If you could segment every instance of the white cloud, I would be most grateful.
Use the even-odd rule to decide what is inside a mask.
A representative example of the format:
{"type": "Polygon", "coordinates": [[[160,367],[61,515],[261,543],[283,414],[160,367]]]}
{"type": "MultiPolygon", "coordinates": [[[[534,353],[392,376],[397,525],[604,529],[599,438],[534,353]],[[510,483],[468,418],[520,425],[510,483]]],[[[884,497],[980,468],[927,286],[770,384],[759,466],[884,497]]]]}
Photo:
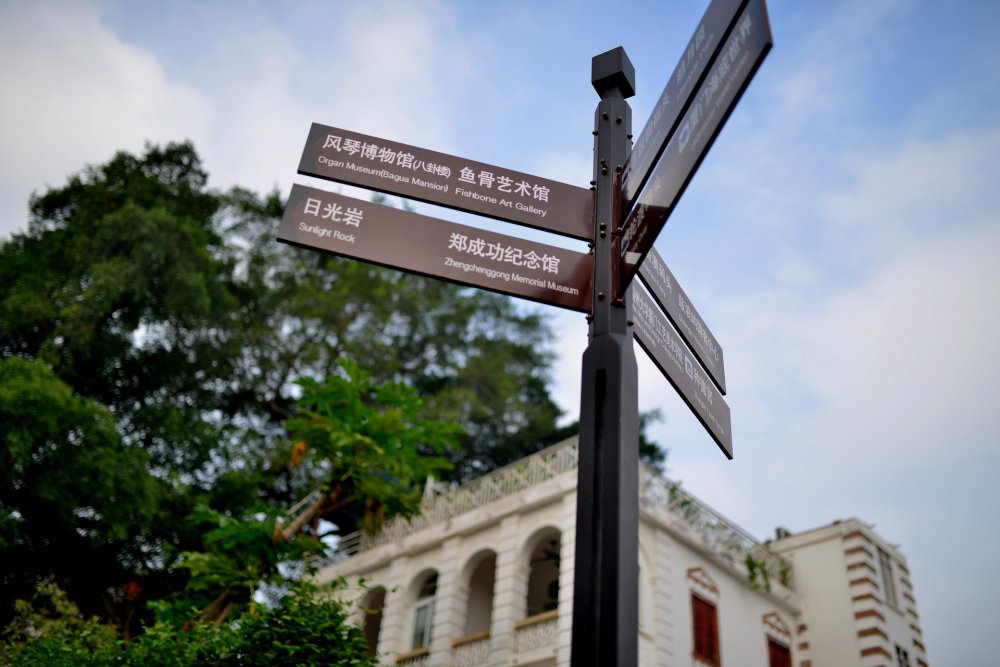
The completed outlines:
{"type": "Polygon", "coordinates": [[[342,18],[336,51],[340,58],[332,64],[332,78],[327,93],[336,107],[336,116],[353,129],[421,146],[436,147],[447,145],[450,135],[450,118],[455,111],[449,102],[457,87],[474,69],[467,44],[463,42],[451,6],[441,2],[414,3],[387,0],[355,4],[342,18]]]}
{"type": "Polygon", "coordinates": [[[883,464],[904,448],[910,465],[932,466],[941,447],[947,447],[952,455],[981,453],[995,442],[998,422],[992,404],[1000,388],[1000,356],[994,353],[995,332],[1000,324],[1000,262],[1000,196],[993,181],[1000,167],[1000,130],[974,136],[963,132],[939,141],[909,142],[890,156],[860,157],[855,168],[856,181],[849,187],[828,197],[821,207],[834,228],[845,257],[861,257],[868,261],[861,282],[835,289],[821,311],[798,322],[797,334],[813,343],[801,363],[823,369],[805,380],[829,411],[814,424],[802,424],[802,433],[834,429],[841,449],[884,453],[883,464]]]}
{"type": "Polygon", "coordinates": [[[0,70],[0,85],[7,101],[0,108],[0,170],[4,176],[0,185],[0,236],[26,227],[26,198],[34,190],[61,185],[67,175],[80,169],[85,164],[106,161],[117,149],[141,150],[146,139],[156,142],[204,138],[214,110],[206,97],[190,86],[168,80],[161,65],[149,52],[124,42],[102,25],[96,12],[88,6],[74,3],[58,4],[4,3],[0,8],[0,60],[6,64],[0,70]]]}
{"type": "MultiPolygon", "coordinates": [[[[802,272],[806,282],[781,281],[762,292],[744,293],[723,302],[721,321],[736,324],[719,334],[725,350],[738,461],[731,463],[686,455],[674,464],[675,472],[694,492],[761,534],[780,522],[798,530],[849,515],[886,522],[888,539],[918,542],[914,528],[898,520],[900,483],[906,483],[909,496],[918,497],[921,489],[960,485],[968,467],[1000,464],[1000,420],[994,403],[1000,394],[1000,361],[995,340],[1000,321],[1000,197],[982,176],[997,150],[995,131],[977,136],[960,133],[938,141],[911,142],[887,155],[858,156],[851,183],[827,195],[820,208],[834,219],[819,221],[839,231],[822,238],[828,255],[842,258],[829,268],[804,270],[795,266],[782,272],[789,279],[802,272]],[[948,173],[928,186],[923,172],[928,165],[937,165],[948,173]],[[857,270],[854,254],[880,258],[857,270]],[[953,211],[955,215],[940,220],[940,211],[953,211]]],[[[983,490],[983,501],[962,510],[986,520],[987,508],[1000,502],[995,489],[983,490]]]]}
{"type": "Polygon", "coordinates": [[[536,173],[541,176],[580,187],[587,187],[592,177],[593,168],[591,156],[581,151],[577,154],[570,154],[545,151],[536,159],[536,165],[531,167],[532,173],[536,173]]]}
{"type": "Polygon", "coordinates": [[[293,75],[306,59],[286,35],[270,27],[261,27],[255,17],[248,17],[248,22],[228,31],[216,41],[203,61],[205,84],[213,87],[206,91],[219,111],[208,138],[198,146],[215,186],[226,188],[236,184],[265,194],[276,186],[286,192],[294,176],[311,121],[308,103],[293,91],[293,75]]]}
{"type": "MultiPolygon", "coordinates": [[[[310,122],[323,122],[442,150],[454,139],[449,121],[449,100],[472,70],[451,7],[441,2],[416,3],[387,0],[332,10],[324,19],[334,28],[333,37],[324,42],[295,38],[254,11],[226,17],[226,29],[212,32],[211,46],[192,59],[197,65],[182,82],[170,79],[153,52],[126,42],[102,24],[100,15],[87,4],[4,5],[0,10],[0,55],[9,65],[0,70],[0,84],[22,102],[0,107],[0,137],[3,141],[0,236],[25,227],[27,195],[48,185],[57,186],[85,164],[103,163],[117,150],[141,151],[145,141],[194,140],[216,187],[237,184],[266,192],[276,185],[284,190],[292,179],[310,122]]],[[[179,36],[199,42],[207,31],[199,22],[220,20],[212,11],[194,9],[186,22],[170,26],[179,36]]]]}
{"type": "Polygon", "coordinates": [[[905,255],[878,267],[870,279],[833,297],[820,312],[797,323],[792,330],[808,342],[797,362],[803,372],[800,381],[824,408],[801,421],[792,432],[792,441],[815,443],[830,452],[821,458],[847,463],[855,457],[879,468],[918,466],[926,471],[939,463],[940,450],[947,448],[952,459],[973,457],[995,447],[997,420],[994,403],[1000,392],[1000,355],[995,354],[996,331],[1000,328],[1000,299],[995,286],[1000,283],[1000,216],[995,225],[913,245],[905,255]]]}
{"type": "Polygon", "coordinates": [[[780,65],[768,64],[774,84],[776,115],[791,126],[814,125],[817,114],[856,112],[858,105],[863,104],[869,79],[868,75],[880,53],[891,41],[888,37],[897,21],[912,9],[913,0],[848,0],[838,3],[825,3],[819,11],[814,7],[792,5],[772,11],[777,53],[788,47],[794,51],[770,57],[781,61],[780,65]],[[782,42],[781,34],[787,34],[786,28],[803,33],[803,38],[782,42]]]}
{"type": "Polygon", "coordinates": [[[557,354],[553,367],[553,398],[564,412],[563,422],[570,422],[578,419],[580,410],[580,401],[582,362],[582,356],[588,342],[586,318],[583,314],[546,307],[546,319],[555,336],[552,347],[557,354]]]}
{"type": "Polygon", "coordinates": [[[893,154],[886,156],[860,155],[849,161],[846,167],[856,181],[854,186],[832,194],[821,203],[820,212],[833,226],[835,232],[843,235],[840,242],[849,250],[858,251],[865,257],[879,257],[896,252],[893,247],[914,238],[946,236],[957,228],[995,223],[1000,200],[996,185],[997,175],[1000,171],[1000,129],[979,134],[959,133],[938,141],[909,141],[893,154]]]}
{"type": "Polygon", "coordinates": [[[296,177],[295,171],[310,123],[318,122],[438,150],[446,149],[451,134],[448,120],[449,98],[470,69],[463,65],[466,47],[462,42],[450,7],[438,2],[418,3],[386,1],[357,4],[318,18],[333,26],[327,41],[296,37],[260,25],[256,17],[249,17],[243,29],[229,31],[218,43],[205,65],[213,70],[210,80],[223,82],[213,94],[221,112],[210,143],[205,146],[206,163],[220,185],[238,184],[265,192],[277,184],[283,190],[296,177]]]}

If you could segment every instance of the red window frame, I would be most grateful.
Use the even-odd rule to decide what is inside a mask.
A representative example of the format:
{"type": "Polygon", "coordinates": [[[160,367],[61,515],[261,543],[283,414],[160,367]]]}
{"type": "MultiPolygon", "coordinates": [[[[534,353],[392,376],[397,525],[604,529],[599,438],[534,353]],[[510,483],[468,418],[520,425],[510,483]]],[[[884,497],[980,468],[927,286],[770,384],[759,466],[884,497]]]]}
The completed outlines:
{"type": "Polygon", "coordinates": [[[792,667],[791,651],[788,646],[768,636],[768,663],[769,667],[792,667]]]}
{"type": "Polygon", "coordinates": [[[691,600],[692,610],[693,644],[692,655],[701,661],[717,667],[721,665],[717,610],[714,604],[692,593],[691,600]]]}

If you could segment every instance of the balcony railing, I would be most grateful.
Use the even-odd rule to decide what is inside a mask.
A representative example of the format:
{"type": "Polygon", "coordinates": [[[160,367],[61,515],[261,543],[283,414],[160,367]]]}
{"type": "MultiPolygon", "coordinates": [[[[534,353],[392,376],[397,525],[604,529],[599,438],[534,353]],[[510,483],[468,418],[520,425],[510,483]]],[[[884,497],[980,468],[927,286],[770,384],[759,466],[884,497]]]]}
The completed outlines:
{"type": "MultiPolygon", "coordinates": [[[[386,521],[381,532],[373,534],[359,531],[342,537],[331,555],[315,565],[321,567],[347,559],[354,555],[400,539],[430,526],[435,525],[533,487],[577,467],[578,444],[575,438],[553,446],[456,488],[425,499],[422,504],[422,514],[407,520],[399,516],[386,521]]],[[[747,570],[751,585],[769,588],[773,581],[790,587],[791,566],[739,527],[680,487],[679,483],[672,482],[645,466],[640,467],[640,503],[649,511],[664,507],[684,522],[705,548],[736,566],[741,565],[747,570]]]]}
{"type": "Polygon", "coordinates": [[[488,630],[452,642],[453,650],[452,667],[478,667],[487,664],[490,656],[490,634],[488,630]]]}
{"type": "Polygon", "coordinates": [[[430,650],[427,648],[421,648],[405,654],[400,654],[396,656],[396,665],[404,665],[408,667],[426,667],[430,661],[430,650]]]}
{"type": "Polygon", "coordinates": [[[514,645],[513,650],[514,654],[521,654],[555,646],[558,640],[558,614],[557,609],[514,622],[514,645]]]}
{"type": "Polygon", "coordinates": [[[790,588],[791,565],[786,561],[772,552],[741,528],[689,493],[681,489],[679,483],[669,481],[643,465],[640,470],[640,503],[648,508],[663,507],[682,519],[697,536],[704,547],[726,560],[733,565],[742,564],[747,570],[751,586],[769,589],[773,581],[790,588]]]}
{"type": "Polygon", "coordinates": [[[402,517],[395,517],[386,521],[381,531],[375,534],[359,531],[342,537],[331,556],[315,564],[319,567],[341,561],[354,555],[397,540],[431,526],[521,492],[568,471],[575,469],[577,464],[577,442],[575,438],[548,448],[447,492],[427,498],[421,504],[421,514],[408,520],[402,517]]]}

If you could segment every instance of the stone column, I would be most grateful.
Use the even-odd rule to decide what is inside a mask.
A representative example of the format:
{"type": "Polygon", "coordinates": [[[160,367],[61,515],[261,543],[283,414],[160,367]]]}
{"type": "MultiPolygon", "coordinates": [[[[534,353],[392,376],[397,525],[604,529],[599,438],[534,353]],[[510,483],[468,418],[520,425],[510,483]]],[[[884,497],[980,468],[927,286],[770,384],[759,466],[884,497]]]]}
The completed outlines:
{"type": "Polygon", "coordinates": [[[520,516],[515,514],[504,518],[500,525],[497,546],[496,569],[491,634],[491,653],[489,665],[499,667],[506,666],[511,658],[513,643],[514,621],[524,617],[527,580],[527,567],[521,556],[520,516]]]}
{"type": "Polygon", "coordinates": [[[576,510],[577,504],[576,491],[564,494],[561,500],[562,514],[559,525],[561,534],[559,584],[559,615],[558,646],[555,663],[560,667],[570,666],[570,650],[572,642],[572,616],[574,589],[574,568],[576,552],[576,510]]]}
{"type": "Polygon", "coordinates": [[[452,537],[445,540],[440,550],[436,565],[438,572],[438,582],[435,597],[435,609],[429,667],[445,667],[451,663],[451,640],[463,636],[464,597],[461,591],[459,553],[461,537],[452,537]]]}
{"type": "Polygon", "coordinates": [[[676,612],[689,613],[688,603],[686,597],[678,599],[676,595],[675,582],[679,581],[680,575],[674,571],[672,548],[674,542],[665,529],[657,525],[652,531],[655,538],[653,546],[653,561],[651,565],[650,579],[654,594],[652,609],[652,622],[654,627],[651,633],[655,639],[655,664],[673,664],[677,654],[676,620],[676,612]]]}
{"type": "Polygon", "coordinates": [[[407,599],[407,589],[411,585],[410,576],[411,576],[409,558],[402,553],[391,561],[388,579],[384,584],[387,591],[378,645],[378,652],[383,665],[395,665],[395,654],[410,651],[412,612],[412,606],[407,599]]]}

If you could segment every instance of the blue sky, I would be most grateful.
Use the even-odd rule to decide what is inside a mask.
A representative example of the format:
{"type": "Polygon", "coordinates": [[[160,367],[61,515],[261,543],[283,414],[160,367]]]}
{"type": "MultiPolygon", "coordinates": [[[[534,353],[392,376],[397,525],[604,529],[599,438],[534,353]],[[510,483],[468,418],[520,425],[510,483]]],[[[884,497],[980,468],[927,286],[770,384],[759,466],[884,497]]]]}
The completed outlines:
{"type": "MultiPolygon", "coordinates": [[[[1000,551],[999,417],[1000,357],[994,348],[1000,316],[1000,53],[996,45],[1000,3],[992,1],[868,0],[772,0],[768,5],[776,44],[655,244],[725,350],[736,459],[728,463],[655,368],[640,359],[640,406],[666,414],[652,435],[669,450],[669,472],[691,491],[763,539],[779,525],[798,531],[856,515],[908,555],[931,664],[982,665],[995,661],[991,635],[1000,593],[995,557],[1000,551]]],[[[332,187],[294,173],[310,122],[321,122],[580,185],[590,181],[593,111],[598,99],[590,84],[590,57],[623,45],[637,69],[634,127],[639,132],[706,6],[707,1],[642,2],[504,2],[15,2],[0,0],[0,174],[0,237],[25,228],[27,195],[121,149],[140,150],[144,141],[194,140],[217,188],[235,184],[287,193],[293,182],[332,187]]],[[[587,331],[581,315],[544,309],[554,331],[556,397],[571,416],[578,410],[580,361],[587,331]]],[[[421,204],[420,212],[478,225],[469,217],[421,204]]],[[[553,239],[512,227],[509,233],[553,239]]]]}

